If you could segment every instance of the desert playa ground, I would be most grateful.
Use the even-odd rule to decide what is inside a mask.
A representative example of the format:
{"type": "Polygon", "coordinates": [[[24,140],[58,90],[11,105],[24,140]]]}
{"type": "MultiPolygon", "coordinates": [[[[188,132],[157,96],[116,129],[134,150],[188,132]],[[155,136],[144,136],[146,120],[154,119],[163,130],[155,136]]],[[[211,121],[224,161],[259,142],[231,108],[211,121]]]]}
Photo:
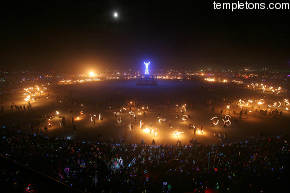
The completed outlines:
{"type": "MultiPolygon", "coordinates": [[[[12,125],[24,131],[40,128],[45,133],[50,136],[69,137],[80,139],[96,140],[100,138],[108,140],[122,140],[129,143],[139,143],[143,141],[150,145],[153,139],[158,144],[175,144],[178,140],[183,144],[189,143],[192,139],[205,144],[215,143],[224,137],[233,141],[242,139],[249,136],[267,135],[284,135],[289,134],[290,128],[289,124],[290,118],[287,112],[277,115],[265,115],[260,113],[260,108],[239,116],[240,108],[236,107],[236,101],[242,98],[262,98],[273,100],[273,96],[259,93],[234,85],[224,84],[217,84],[213,85],[198,81],[159,81],[157,86],[136,86],[136,81],[103,81],[86,84],[72,85],[59,85],[50,88],[49,99],[42,99],[32,104],[32,110],[27,112],[7,112],[1,115],[1,125],[12,125]],[[225,115],[229,115],[230,125],[224,126],[225,115]],[[230,104],[230,109],[224,108],[230,104]]],[[[9,104],[20,99],[11,97],[5,102],[9,104]]],[[[278,98],[283,96],[274,96],[278,98]]]]}

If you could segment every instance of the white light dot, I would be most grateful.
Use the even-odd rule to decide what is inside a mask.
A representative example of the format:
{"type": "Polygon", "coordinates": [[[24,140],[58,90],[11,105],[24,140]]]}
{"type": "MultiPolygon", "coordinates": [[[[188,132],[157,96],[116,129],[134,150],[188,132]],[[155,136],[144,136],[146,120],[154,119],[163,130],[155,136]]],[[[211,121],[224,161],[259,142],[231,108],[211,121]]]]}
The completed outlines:
{"type": "Polygon", "coordinates": [[[115,11],[113,14],[114,19],[115,18],[118,18],[119,16],[118,12],[115,11]]]}

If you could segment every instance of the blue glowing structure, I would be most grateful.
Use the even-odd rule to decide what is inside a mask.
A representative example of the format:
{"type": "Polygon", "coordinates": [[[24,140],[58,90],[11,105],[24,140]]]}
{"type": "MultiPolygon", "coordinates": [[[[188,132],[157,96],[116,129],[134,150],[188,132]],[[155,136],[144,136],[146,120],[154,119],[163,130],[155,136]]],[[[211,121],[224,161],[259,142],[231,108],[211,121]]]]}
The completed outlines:
{"type": "Polygon", "coordinates": [[[150,61],[146,62],[144,62],[145,68],[145,75],[149,75],[149,69],[150,61]]]}
{"type": "Polygon", "coordinates": [[[150,75],[149,67],[151,63],[150,61],[145,61],[143,62],[145,66],[145,71],[140,78],[140,79],[137,80],[136,85],[139,86],[155,86],[157,85],[157,81],[155,79],[153,75],[150,75]]]}

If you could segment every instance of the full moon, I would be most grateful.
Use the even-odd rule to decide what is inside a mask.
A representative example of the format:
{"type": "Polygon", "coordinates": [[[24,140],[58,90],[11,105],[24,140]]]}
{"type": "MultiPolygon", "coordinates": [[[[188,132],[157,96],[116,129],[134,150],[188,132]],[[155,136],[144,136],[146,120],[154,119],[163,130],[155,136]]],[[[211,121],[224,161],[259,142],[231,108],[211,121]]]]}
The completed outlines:
{"type": "Polygon", "coordinates": [[[119,16],[118,12],[114,11],[113,14],[113,16],[116,20],[119,16]]]}

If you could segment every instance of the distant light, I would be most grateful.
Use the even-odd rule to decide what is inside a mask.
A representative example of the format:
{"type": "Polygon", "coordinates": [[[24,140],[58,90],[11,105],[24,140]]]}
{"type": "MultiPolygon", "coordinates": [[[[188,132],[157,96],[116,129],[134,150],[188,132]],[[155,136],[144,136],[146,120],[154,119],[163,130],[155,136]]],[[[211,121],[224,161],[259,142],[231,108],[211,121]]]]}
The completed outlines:
{"type": "Polygon", "coordinates": [[[210,82],[215,82],[215,78],[206,78],[203,80],[210,82]]]}
{"type": "Polygon", "coordinates": [[[180,135],[184,133],[185,132],[176,131],[174,132],[173,133],[173,137],[178,139],[182,136],[180,135]]]}
{"type": "Polygon", "coordinates": [[[198,135],[205,135],[205,132],[203,130],[199,129],[196,131],[197,136],[198,135]]]}
{"type": "Polygon", "coordinates": [[[96,75],[94,71],[91,71],[88,73],[89,77],[95,77],[96,75]]]}
{"type": "Polygon", "coordinates": [[[116,12],[113,12],[113,17],[117,19],[119,16],[118,12],[114,11],[116,12]]]}
{"type": "Polygon", "coordinates": [[[78,121],[82,120],[80,119],[82,118],[78,116],[73,120],[78,121]]]}
{"type": "Polygon", "coordinates": [[[144,131],[142,132],[146,133],[150,133],[150,129],[148,128],[146,128],[142,130],[144,131]]]}

